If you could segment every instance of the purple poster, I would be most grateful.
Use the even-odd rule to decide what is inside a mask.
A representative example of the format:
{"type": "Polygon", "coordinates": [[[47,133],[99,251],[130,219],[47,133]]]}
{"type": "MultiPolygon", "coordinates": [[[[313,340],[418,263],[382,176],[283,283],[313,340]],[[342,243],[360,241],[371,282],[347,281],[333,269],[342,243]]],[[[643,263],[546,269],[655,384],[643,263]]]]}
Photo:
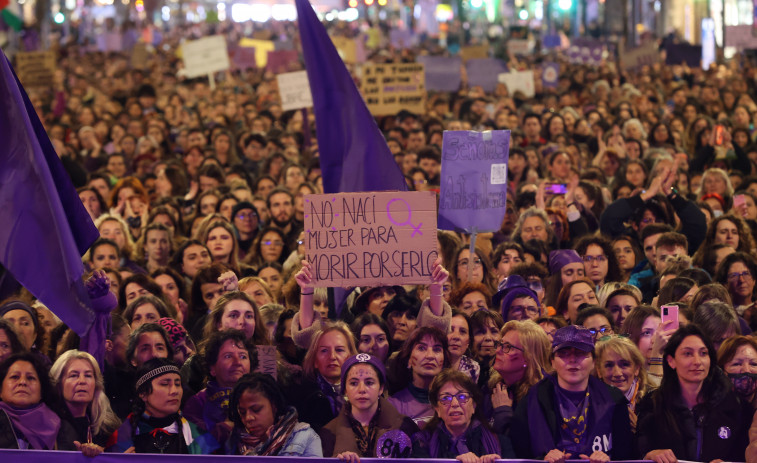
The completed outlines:
{"type": "Polygon", "coordinates": [[[267,70],[273,72],[274,74],[285,73],[291,71],[290,64],[298,60],[298,53],[294,50],[280,50],[276,51],[269,51],[268,53],[267,70]]]}
{"type": "Polygon", "coordinates": [[[558,84],[560,67],[558,63],[550,62],[545,62],[542,67],[542,82],[544,88],[556,88],[558,84]]]}
{"type": "Polygon", "coordinates": [[[548,34],[543,37],[542,44],[544,48],[558,48],[561,44],[561,40],[559,34],[548,34]]]}
{"type": "Polygon", "coordinates": [[[699,67],[701,62],[702,54],[702,49],[701,45],[680,44],[670,44],[665,47],[666,53],[666,59],[665,63],[669,65],[680,65],[683,61],[690,67],[699,67]]]}
{"type": "Polygon", "coordinates": [[[459,90],[461,83],[461,68],[462,60],[459,56],[451,57],[427,56],[418,56],[417,61],[424,64],[425,69],[426,89],[433,91],[455,92],[459,90]]]}
{"type": "Polygon", "coordinates": [[[471,232],[491,232],[499,230],[505,211],[508,182],[507,165],[509,157],[510,130],[484,131],[445,131],[443,135],[442,164],[438,225],[439,229],[471,232]]]}
{"type": "Polygon", "coordinates": [[[498,81],[498,74],[507,72],[507,68],[502,60],[490,58],[480,58],[478,59],[469,59],[466,64],[469,87],[476,86],[481,86],[485,92],[493,92],[496,88],[498,81]]]}
{"type": "Polygon", "coordinates": [[[405,48],[411,48],[414,44],[414,38],[411,30],[392,29],[390,32],[390,42],[393,47],[402,49],[405,48]]]}
{"type": "Polygon", "coordinates": [[[256,61],[256,51],[255,47],[245,47],[237,46],[231,54],[233,69],[240,70],[253,69],[257,68],[256,61]]]}

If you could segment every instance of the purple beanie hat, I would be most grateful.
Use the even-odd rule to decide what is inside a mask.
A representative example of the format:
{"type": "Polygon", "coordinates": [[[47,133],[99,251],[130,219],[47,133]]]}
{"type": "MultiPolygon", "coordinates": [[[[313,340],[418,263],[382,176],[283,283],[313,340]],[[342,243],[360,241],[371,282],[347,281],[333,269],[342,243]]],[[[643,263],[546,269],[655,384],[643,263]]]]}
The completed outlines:
{"type": "Polygon", "coordinates": [[[553,275],[559,273],[563,267],[571,263],[583,263],[583,261],[579,255],[575,250],[565,249],[563,250],[559,250],[551,251],[549,255],[549,272],[553,275]]]}

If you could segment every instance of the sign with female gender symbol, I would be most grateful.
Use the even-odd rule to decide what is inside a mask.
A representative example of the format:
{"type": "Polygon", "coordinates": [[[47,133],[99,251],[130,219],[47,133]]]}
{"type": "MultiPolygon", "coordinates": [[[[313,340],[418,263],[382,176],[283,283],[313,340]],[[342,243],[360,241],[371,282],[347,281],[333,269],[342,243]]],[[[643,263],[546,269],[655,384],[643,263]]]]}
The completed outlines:
{"type": "Polygon", "coordinates": [[[436,229],[437,225],[436,200],[433,192],[361,192],[305,196],[305,235],[306,257],[313,267],[315,287],[343,287],[430,283],[433,262],[438,258],[436,229]]]}

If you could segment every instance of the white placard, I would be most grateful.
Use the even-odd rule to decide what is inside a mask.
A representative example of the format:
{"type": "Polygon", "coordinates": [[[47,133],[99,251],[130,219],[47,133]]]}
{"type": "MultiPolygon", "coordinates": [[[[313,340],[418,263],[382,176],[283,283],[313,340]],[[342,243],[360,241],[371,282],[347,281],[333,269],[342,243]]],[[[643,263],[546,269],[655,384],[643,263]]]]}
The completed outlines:
{"type": "Polygon", "coordinates": [[[740,50],[747,49],[753,49],[757,48],[757,37],[752,36],[752,25],[737,25],[733,26],[725,26],[725,45],[728,47],[735,47],[740,50]]]}
{"type": "Polygon", "coordinates": [[[519,39],[511,39],[507,41],[507,50],[509,54],[524,56],[526,56],[532,53],[534,49],[535,43],[533,40],[519,39]]]}
{"type": "Polygon", "coordinates": [[[230,62],[227,50],[227,45],[224,36],[220,35],[215,35],[192,41],[187,41],[182,44],[182,50],[185,67],[185,75],[189,78],[210,75],[217,72],[226,70],[230,68],[230,62]]]}
{"type": "Polygon", "coordinates": [[[312,107],[313,103],[308,79],[306,71],[300,71],[291,73],[277,74],[279,92],[282,102],[282,110],[286,111],[305,108],[312,107]]]}
{"type": "Polygon", "coordinates": [[[522,91],[526,97],[530,98],[535,96],[534,79],[534,74],[532,70],[526,71],[515,71],[507,73],[502,73],[498,75],[498,82],[502,83],[506,85],[511,96],[517,91],[522,91]]]}

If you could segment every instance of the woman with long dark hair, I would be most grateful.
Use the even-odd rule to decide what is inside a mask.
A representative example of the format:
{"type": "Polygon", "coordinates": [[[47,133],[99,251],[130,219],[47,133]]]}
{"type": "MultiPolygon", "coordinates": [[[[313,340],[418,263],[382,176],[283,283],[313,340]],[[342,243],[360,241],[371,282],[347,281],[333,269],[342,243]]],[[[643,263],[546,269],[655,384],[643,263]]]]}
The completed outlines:
{"type": "Polygon", "coordinates": [[[688,324],[678,329],[671,337],[664,350],[663,377],[659,388],[644,398],[638,407],[638,444],[640,452],[644,459],[662,463],[671,463],[679,459],[708,462],[714,460],[736,461],[743,459],[748,442],[748,431],[753,414],[749,405],[739,401],[726,376],[717,366],[716,353],[711,342],[696,325],[688,324]]]}

